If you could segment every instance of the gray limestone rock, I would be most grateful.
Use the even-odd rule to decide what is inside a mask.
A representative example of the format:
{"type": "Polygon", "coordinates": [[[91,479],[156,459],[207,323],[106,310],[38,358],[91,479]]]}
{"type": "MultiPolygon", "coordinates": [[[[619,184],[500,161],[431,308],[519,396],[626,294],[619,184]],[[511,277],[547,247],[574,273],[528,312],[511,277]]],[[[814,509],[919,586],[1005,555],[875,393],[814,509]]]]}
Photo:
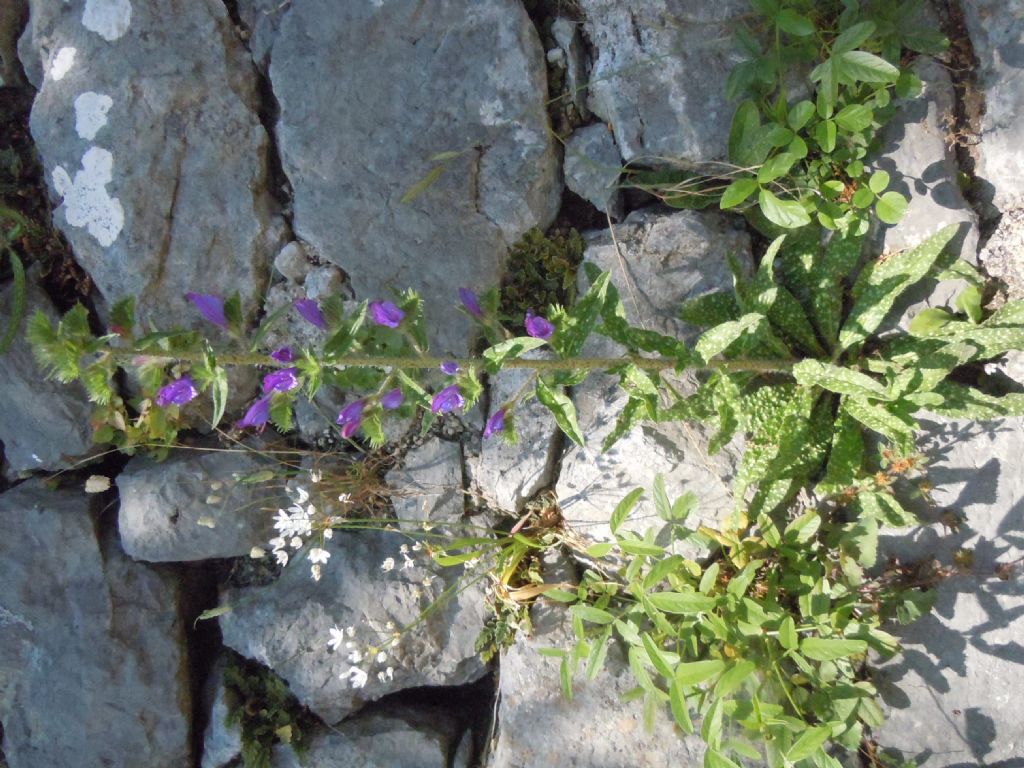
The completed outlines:
{"type": "MultiPolygon", "coordinates": [[[[6,459],[13,472],[62,469],[72,465],[76,459],[89,452],[91,444],[91,430],[89,424],[91,409],[84,389],[78,383],[67,385],[45,379],[42,370],[38,367],[30,345],[24,338],[24,319],[21,328],[12,345],[0,359],[0,401],[8,405],[0,408],[0,439],[3,443],[6,459]]],[[[57,316],[50,301],[30,275],[26,285],[25,317],[41,309],[55,324],[57,316]]],[[[12,288],[0,292],[0,308],[12,306],[12,288]]]]}
{"type": "MultiPolygon", "coordinates": [[[[512,513],[521,512],[525,503],[552,481],[551,456],[556,444],[557,427],[551,412],[534,398],[516,407],[507,418],[514,419],[517,442],[511,445],[498,435],[482,440],[478,454],[471,456],[467,464],[477,492],[494,507],[512,513]]],[[[508,369],[492,377],[490,395],[492,413],[516,397],[533,374],[529,369],[508,369]]],[[[544,356],[543,352],[537,351],[522,356],[529,359],[544,356]]]]}
{"type": "Polygon", "coordinates": [[[208,721],[204,732],[201,768],[224,768],[242,753],[241,730],[238,726],[227,726],[226,721],[229,711],[225,688],[223,681],[224,659],[219,657],[210,674],[205,691],[208,721]]]}
{"type": "Polygon", "coordinates": [[[973,551],[974,564],[971,571],[939,583],[933,613],[898,631],[905,652],[882,666],[875,676],[889,709],[887,722],[874,734],[879,743],[900,750],[907,757],[916,757],[924,768],[995,764],[1020,757],[1024,748],[1024,729],[1015,703],[1024,681],[1024,592],[1017,567],[1004,582],[993,575],[999,564],[1013,562],[1024,556],[1024,475],[1021,471],[1021,458],[1024,454],[1024,420],[1018,418],[984,424],[942,420],[921,422],[925,432],[924,451],[930,458],[928,477],[933,486],[934,507],[922,507],[923,526],[882,537],[881,554],[911,562],[935,558],[948,566],[959,548],[973,551]],[[946,511],[964,520],[958,530],[944,527],[939,519],[946,511]]]}
{"type": "MultiPolygon", "coordinates": [[[[581,429],[587,440],[585,447],[571,445],[564,455],[556,490],[567,521],[598,537],[608,537],[607,522],[616,504],[635,487],[651,488],[656,474],[664,474],[669,494],[675,497],[691,489],[701,500],[697,513],[703,520],[716,521],[732,507],[731,478],[738,456],[732,444],[713,457],[707,453],[708,434],[702,425],[683,422],[644,425],[633,429],[605,454],[600,452],[602,440],[611,431],[627,398],[615,377],[600,374],[592,376],[572,392],[581,429]]],[[[699,332],[674,318],[682,300],[732,285],[725,254],[734,253],[750,262],[748,234],[717,212],[685,211],[666,216],[650,212],[634,212],[616,230],[623,261],[607,233],[591,239],[584,258],[611,273],[631,323],[693,342],[699,332]]],[[[605,339],[593,339],[586,354],[617,355],[622,349],[605,339]]],[[[682,392],[693,391],[697,381],[688,374],[673,383],[682,392]]],[[[653,517],[650,499],[642,500],[635,518],[653,517]]]]}
{"type": "Polygon", "coordinates": [[[280,746],[275,749],[271,764],[272,768],[332,768],[343,765],[347,768],[393,768],[397,766],[415,766],[419,768],[448,768],[457,745],[458,729],[457,717],[440,707],[392,705],[357,715],[332,728],[313,735],[308,749],[300,759],[290,747],[280,746]]]}
{"type": "Polygon", "coordinates": [[[188,291],[225,295],[239,290],[245,317],[255,315],[284,229],[269,190],[267,134],[258,119],[255,70],[220,1],[204,0],[179,7],[168,0],[90,0],[68,4],[59,0],[31,0],[31,21],[18,49],[38,92],[32,111],[31,127],[53,195],[60,203],[53,217],[108,304],[127,296],[136,296],[140,315],[163,328],[175,325],[199,326],[203,321],[183,296],[188,291]]]}
{"type": "Polygon", "coordinates": [[[749,12],[748,4],[739,0],[704,3],[681,0],[582,0],[580,4],[586,16],[585,29],[596,55],[590,73],[589,108],[612,125],[623,158],[628,162],[659,157],[700,161],[725,159],[733,106],[724,97],[727,76],[737,60],[732,41],[732,30],[740,16],[749,12]]]}
{"type": "Polygon", "coordinates": [[[959,238],[959,256],[975,263],[978,239],[976,216],[960,190],[957,160],[948,141],[949,122],[954,111],[954,92],[947,69],[935,59],[921,57],[913,68],[926,88],[920,97],[904,102],[881,133],[882,150],[874,166],[890,174],[890,188],[907,196],[910,201],[906,214],[898,224],[884,230],[884,246],[886,250],[899,251],[916,245],[948,224],[965,223],[959,238]]]}
{"type": "Polygon", "coordinates": [[[1012,300],[1024,298],[1024,207],[1017,207],[1004,211],[994,232],[987,241],[979,256],[979,261],[988,275],[997,279],[1003,284],[1006,299],[1012,300]]]}
{"type": "Polygon", "coordinates": [[[0,520],[4,533],[0,540],[0,717],[4,731],[3,749],[12,768],[53,768],[57,766],[145,766],[155,768],[177,768],[191,763],[189,736],[190,698],[186,664],[184,629],[178,610],[178,587],[170,575],[130,561],[118,549],[115,536],[106,534],[99,543],[88,497],[69,491],[49,491],[30,481],[0,495],[0,520]]]}
{"type": "Polygon", "coordinates": [[[296,241],[289,241],[278,253],[274,261],[274,267],[282,276],[295,283],[303,283],[312,266],[309,261],[302,245],[296,241]]]}
{"type": "Polygon", "coordinates": [[[589,86],[587,79],[589,64],[581,37],[580,24],[568,18],[559,17],[552,22],[551,33],[558,45],[561,62],[565,69],[565,90],[580,118],[585,121],[590,119],[591,114],[586,102],[589,86]]]}
{"type": "Polygon", "coordinates": [[[312,581],[306,558],[297,552],[279,580],[266,587],[228,590],[221,601],[233,609],[219,618],[225,644],[245,656],[263,663],[286,680],[295,696],[331,725],[376,699],[401,689],[429,685],[459,685],[479,678],[485,670],[473,647],[487,615],[481,589],[473,586],[446,601],[399,637],[397,646],[386,648],[386,659],[376,662],[376,653],[416,619],[460,575],[461,569],[440,569],[422,552],[413,552],[413,567],[403,569],[399,546],[411,540],[392,532],[339,532],[325,546],[331,554],[319,582],[312,581]],[[349,642],[333,653],[328,647],[331,627],[354,628],[349,642]],[[390,557],[394,569],[385,571],[382,566],[390,557]],[[367,675],[364,686],[357,686],[361,673],[367,675]]]}
{"type": "Polygon", "coordinates": [[[590,202],[600,211],[606,212],[615,220],[622,219],[622,195],[617,186],[622,166],[622,161],[613,136],[604,124],[594,124],[578,129],[565,142],[564,172],[567,186],[574,192],[590,202]]]}
{"type": "Polygon", "coordinates": [[[975,174],[992,185],[992,204],[1002,211],[1024,204],[1024,131],[1018,118],[1024,108],[1024,80],[1021,76],[1024,65],[1024,2],[1020,0],[965,0],[961,3],[968,32],[979,64],[978,75],[984,102],[984,112],[981,118],[980,144],[974,148],[977,159],[975,174]]]}
{"type": "Polygon", "coordinates": [[[396,518],[400,521],[399,525],[419,528],[419,523],[426,522],[440,523],[457,521],[462,517],[465,508],[462,487],[462,447],[456,443],[434,439],[421,446],[413,449],[405,455],[402,466],[387,473],[386,482],[391,491],[391,498],[396,518]]]}
{"type": "Polygon", "coordinates": [[[533,226],[546,227],[554,218],[560,199],[557,156],[545,114],[545,66],[536,32],[521,5],[513,0],[490,0],[470,4],[446,0],[426,6],[413,0],[336,4],[327,0],[310,0],[285,9],[271,55],[270,76],[280,107],[278,133],[283,165],[294,190],[294,231],[323,258],[345,270],[359,298],[386,298],[408,286],[420,291],[436,352],[465,350],[470,323],[455,310],[457,287],[485,288],[500,278],[507,247],[533,226]],[[435,170],[441,174],[421,194],[403,204],[402,197],[435,170]]]}
{"type": "Polygon", "coordinates": [[[594,681],[587,681],[582,673],[575,678],[573,701],[565,700],[559,687],[559,659],[541,655],[540,649],[553,647],[571,649],[575,641],[566,609],[556,606],[534,610],[534,637],[519,636],[513,646],[502,656],[497,742],[487,768],[590,768],[634,768],[638,766],[701,766],[705,747],[699,736],[685,736],[673,726],[667,706],[657,716],[653,733],[645,731],[642,701],[622,702],[621,695],[637,685],[617,644],[610,646],[606,666],[594,681]]]}
{"type": "Polygon", "coordinates": [[[135,559],[153,562],[194,560],[246,556],[254,546],[263,546],[274,534],[272,521],[275,510],[290,503],[281,490],[283,467],[255,452],[218,450],[210,452],[197,450],[180,452],[160,463],[143,458],[132,459],[117,479],[120,501],[118,524],[122,544],[127,554],[135,559]],[[252,478],[268,471],[272,476],[266,480],[252,483],[252,478]]]}

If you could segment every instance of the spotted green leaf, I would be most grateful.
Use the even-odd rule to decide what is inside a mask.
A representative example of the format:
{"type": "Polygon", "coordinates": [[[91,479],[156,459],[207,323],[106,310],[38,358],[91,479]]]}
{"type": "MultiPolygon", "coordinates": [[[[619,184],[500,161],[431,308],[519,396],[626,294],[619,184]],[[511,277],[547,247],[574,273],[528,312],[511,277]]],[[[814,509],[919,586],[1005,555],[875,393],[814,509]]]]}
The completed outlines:
{"type": "Polygon", "coordinates": [[[748,313],[738,320],[724,323],[705,332],[696,343],[695,350],[698,359],[706,363],[719,354],[727,350],[730,346],[744,335],[757,329],[765,320],[763,315],[756,313],[748,313]]]}
{"type": "Polygon", "coordinates": [[[883,400],[893,399],[884,385],[866,374],[851,368],[843,367],[815,360],[807,359],[793,366],[793,375],[798,383],[805,386],[818,386],[836,393],[883,400]]]}

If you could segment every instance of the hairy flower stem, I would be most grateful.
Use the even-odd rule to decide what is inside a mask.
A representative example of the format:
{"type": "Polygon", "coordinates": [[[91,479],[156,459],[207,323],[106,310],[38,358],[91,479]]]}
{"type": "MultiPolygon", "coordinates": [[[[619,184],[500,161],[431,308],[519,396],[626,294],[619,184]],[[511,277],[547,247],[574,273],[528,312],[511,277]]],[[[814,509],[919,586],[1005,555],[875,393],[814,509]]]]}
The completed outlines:
{"type": "MultiPolygon", "coordinates": [[[[513,359],[502,361],[501,369],[530,369],[542,372],[584,370],[591,371],[606,370],[628,363],[646,371],[676,370],[679,361],[669,358],[622,357],[603,358],[535,359],[513,359]]],[[[483,358],[457,358],[425,356],[382,356],[354,355],[321,362],[324,368],[342,369],[352,367],[370,367],[409,370],[437,369],[442,362],[453,361],[463,368],[472,366],[483,368],[489,362],[483,358]]],[[[791,360],[769,359],[765,360],[713,360],[700,365],[685,365],[679,370],[698,370],[767,373],[775,372],[788,373],[795,364],[791,360]]],[[[153,361],[201,363],[205,357],[199,353],[178,352],[173,354],[156,354],[126,350],[111,350],[110,354],[118,360],[131,360],[141,356],[153,361]]],[[[286,367],[292,363],[280,363],[263,354],[236,354],[217,355],[218,364],[229,366],[253,366],[286,367]]]]}

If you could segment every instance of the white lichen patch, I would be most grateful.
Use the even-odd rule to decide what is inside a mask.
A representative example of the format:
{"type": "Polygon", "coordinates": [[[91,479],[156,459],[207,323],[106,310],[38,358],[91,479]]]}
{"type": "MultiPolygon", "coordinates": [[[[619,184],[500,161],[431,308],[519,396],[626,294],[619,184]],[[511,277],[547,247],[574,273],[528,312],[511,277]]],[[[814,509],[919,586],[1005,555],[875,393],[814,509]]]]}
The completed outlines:
{"type": "Polygon", "coordinates": [[[132,9],[130,0],[86,0],[82,21],[84,26],[109,41],[117,40],[125,34],[130,24],[132,9]]]}
{"type": "Polygon", "coordinates": [[[108,247],[116,240],[124,225],[124,211],[119,199],[111,197],[105,186],[112,181],[113,157],[108,150],[93,146],[83,156],[81,170],[77,171],[73,180],[62,166],[57,166],[52,173],[53,187],[62,198],[66,221],[73,227],[87,227],[87,231],[104,247],[108,247]]]}
{"type": "Polygon", "coordinates": [[[89,91],[81,94],[74,101],[76,131],[81,138],[91,141],[102,127],[107,124],[107,114],[113,104],[112,98],[105,94],[89,91]]]}
{"type": "Polygon", "coordinates": [[[58,50],[51,63],[50,72],[51,78],[55,81],[60,81],[70,70],[74,62],[77,51],[75,47],[64,47],[58,50]]]}
{"type": "Polygon", "coordinates": [[[482,103],[479,110],[481,122],[484,126],[496,126],[506,122],[503,117],[504,109],[504,105],[500,99],[494,99],[482,103]]]}

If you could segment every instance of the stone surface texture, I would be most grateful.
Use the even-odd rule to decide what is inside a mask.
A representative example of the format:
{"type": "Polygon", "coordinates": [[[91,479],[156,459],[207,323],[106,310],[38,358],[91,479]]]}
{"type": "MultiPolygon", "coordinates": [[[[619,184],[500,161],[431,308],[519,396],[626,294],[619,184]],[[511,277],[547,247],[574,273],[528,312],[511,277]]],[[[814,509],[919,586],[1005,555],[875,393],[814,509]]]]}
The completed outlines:
{"type": "MultiPolygon", "coordinates": [[[[655,475],[661,473],[672,498],[692,489],[702,502],[696,514],[703,520],[717,520],[732,507],[731,475],[738,457],[734,445],[711,457],[706,451],[709,436],[699,424],[685,423],[644,424],[633,429],[605,454],[600,452],[602,440],[611,431],[626,399],[616,377],[594,374],[572,392],[581,429],[587,441],[583,448],[571,444],[563,456],[556,492],[568,523],[600,539],[608,536],[607,522],[616,504],[635,487],[651,488],[655,475]]],[[[622,260],[608,234],[590,237],[584,259],[611,273],[631,323],[692,341],[700,332],[674,318],[682,300],[732,285],[725,254],[732,253],[750,262],[748,234],[719,213],[686,211],[665,215],[647,210],[633,213],[616,229],[622,260]]],[[[622,349],[606,339],[594,338],[585,354],[617,355],[622,349]]],[[[646,528],[653,516],[653,505],[649,496],[638,504],[635,519],[648,518],[640,528],[646,528]]],[[[681,391],[693,391],[697,380],[687,377],[673,383],[681,391]]]]}
{"type": "Polygon", "coordinates": [[[156,768],[179,768],[190,763],[189,726],[190,705],[182,622],[178,614],[178,586],[169,575],[132,562],[119,551],[114,535],[98,536],[88,497],[73,491],[46,491],[37,481],[29,481],[0,495],[0,520],[4,533],[0,540],[0,716],[4,734],[3,749],[12,768],[53,768],[57,766],[113,766],[144,765],[156,768]]]}
{"type": "Polygon", "coordinates": [[[227,726],[226,721],[229,711],[223,679],[224,661],[221,657],[215,664],[208,678],[205,694],[208,718],[203,737],[203,747],[201,768],[223,768],[240,756],[242,747],[241,730],[238,726],[227,726]]]}
{"type": "Polygon", "coordinates": [[[521,635],[502,658],[500,679],[499,730],[489,768],[590,768],[634,768],[638,766],[701,766],[704,747],[699,737],[683,737],[673,725],[666,707],[659,713],[653,734],[645,731],[641,701],[623,703],[619,697],[637,684],[617,646],[610,647],[605,669],[590,683],[582,673],[576,676],[573,701],[564,698],[559,687],[559,659],[541,655],[539,649],[553,647],[571,649],[574,641],[566,609],[555,606],[534,611],[535,636],[528,638],[521,635]]]}
{"type": "Polygon", "coordinates": [[[727,75],[737,60],[731,36],[739,17],[749,12],[749,6],[740,0],[700,3],[686,0],[581,0],[580,5],[586,17],[584,29],[596,54],[590,73],[589,109],[612,125],[623,158],[628,162],[644,158],[649,162],[657,158],[700,160],[725,159],[733,106],[724,97],[727,75]]]}
{"type": "Polygon", "coordinates": [[[613,136],[604,124],[595,124],[580,128],[567,139],[565,146],[564,173],[567,187],[616,220],[622,218],[622,193],[617,187],[622,165],[622,161],[613,136]]]}
{"type": "Polygon", "coordinates": [[[988,275],[1000,281],[1006,298],[1012,300],[1024,298],[1024,207],[1010,209],[1004,212],[995,230],[979,254],[979,261],[988,275]]]}
{"type": "Polygon", "coordinates": [[[418,528],[423,522],[442,523],[460,520],[464,512],[462,465],[462,449],[459,444],[435,439],[409,451],[405,456],[401,467],[387,472],[386,482],[391,491],[391,499],[396,517],[402,527],[418,528]]]}
{"type": "MultiPolygon", "coordinates": [[[[216,450],[208,452],[183,451],[160,463],[143,458],[133,459],[116,479],[121,501],[118,524],[122,546],[132,558],[151,562],[180,561],[246,556],[254,546],[263,546],[274,534],[272,519],[276,510],[290,503],[282,491],[273,489],[274,479],[253,484],[246,480],[259,472],[271,471],[281,475],[281,467],[254,452],[216,450]]],[[[278,479],[276,485],[279,489],[284,480],[278,479]]]]}
{"type": "Polygon", "coordinates": [[[186,292],[241,294],[244,314],[251,318],[259,307],[266,279],[283,231],[269,188],[267,135],[259,120],[255,72],[242,43],[233,32],[224,4],[216,0],[180,4],[165,0],[117,3],[94,1],[67,3],[56,0],[32,0],[30,24],[20,43],[21,58],[38,93],[32,110],[31,127],[51,190],[59,203],[53,218],[108,304],[127,296],[137,296],[140,315],[162,326],[199,324],[203,321],[183,297],[186,292]]]}
{"type": "MultiPolygon", "coordinates": [[[[25,338],[23,328],[0,361],[0,402],[7,404],[0,408],[0,439],[3,443],[5,456],[11,471],[56,470],[71,466],[76,459],[88,453],[91,446],[90,407],[84,390],[79,384],[67,385],[45,379],[43,372],[37,365],[31,346],[25,338]]],[[[58,316],[50,301],[30,276],[26,284],[26,317],[41,309],[54,324],[58,316]]],[[[0,293],[0,306],[9,307],[13,300],[13,290],[8,287],[0,293]]]]}
{"type": "Polygon", "coordinates": [[[1024,2],[1020,0],[964,0],[961,4],[967,28],[978,64],[978,79],[984,101],[984,113],[981,119],[980,144],[974,149],[977,160],[975,174],[991,185],[992,204],[1001,211],[1024,206],[1024,134],[1018,117],[1024,109],[1024,80],[1021,76],[1024,65],[1024,2]]]}
{"type": "Polygon", "coordinates": [[[447,0],[426,6],[413,0],[337,5],[327,0],[294,3],[284,14],[271,52],[270,77],[281,108],[277,129],[283,165],[294,191],[294,229],[319,257],[345,269],[359,298],[389,298],[393,291],[411,287],[423,294],[428,324],[437,350],[464,351],[469,323],[454,310],[459,285],[482,289],[499,278],[507,247],[533,226],[547,227],[555,215],[560,198],[558,161],[544,108],[545,78],[543,51],[522,5],[512,0],[489,0],[468,6],[447,0]],[[436,181],[412,200],[402,203],[402,196],[436,167],[444,167],[436,181]],[[443,151],[460,153],[447,159],[430,160],[443,151]]]}
{"type": "Polygon", "coordinates": [[[435,567],[423,552],[415,553],[414,566],[403,570],[399,547],[410,540],[390,532],[339,533],[325,545],[332,554],[319,582],[312,581],[306,558],[296,555],[279,580],[266,587],[228,590],[221,599],[233,609],[219,618],[225,644],[245,656],[265,664],[286,680],[296,697],[332,725],[369,702],[405,688],[429,685],[459,685],[479,678],[485,670],[473,647],[486,616],[481,589],[472,586],[447,602],[402,636],[397,647],[388,649],[388,660],[377,664],[371,657],[355,663],[348,660],[353,649],[367,654],[367,647],[385,645],[395,632],[412,623],[458,574],[456,569],[434,573],[435,567]],[[354,627],[354,648],[328,652],[331,626],[354,627]],[[339,677],[358,667],[369,673],[365,687],[358,688],[339,677]],[[381,566],[388,557],[395,561],[394,569],[384,573],[381,566]],[[379,680],[377,674],[393,667],[393,679],[379,680]]]}

